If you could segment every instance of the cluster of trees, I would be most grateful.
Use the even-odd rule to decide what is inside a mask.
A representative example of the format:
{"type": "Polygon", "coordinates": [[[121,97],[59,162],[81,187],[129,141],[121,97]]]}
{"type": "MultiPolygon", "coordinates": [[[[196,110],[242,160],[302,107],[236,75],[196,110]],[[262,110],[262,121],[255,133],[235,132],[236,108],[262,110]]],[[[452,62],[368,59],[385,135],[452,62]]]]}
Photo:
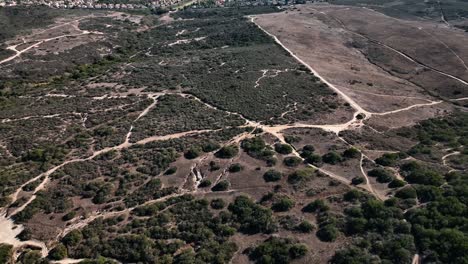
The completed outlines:
{"type": "Polygon", "coordinates": [[[305,162],[315,165],[320,165],[322,161],[322,157],[319,155],[314,153],[315,149],[312,145],[305,145],[302,149],[300,153],[301,157],[304,158],[305,162]]]}
{"type": "Polygon", "coordinates": [[[266,263],[274,264],[289,263],[293,260],[298,259],[304,256],[308,251],[307,247],[303,244],[299,243],[294,240],[287,238],[274,237],[270,237],[259,245],[251,250],[249,254],[249,258],[259,264],[268,264],[266,263]]]}
{"type": "MultiPolygon", "coordinates": [[[[412,256],[417,252],[421,255],[423,262],[438,263],[465,263],[468,259],[468,237],[465,230],[466,214],[468,209],[466,205],[467,199],[466,195],[468,188],[468,174],[461,172],[452,172],[445,175],[445,183],[432,175],[435,172],[422,165],[411,163],[402,166],[403,170],[408,175],[422,173],[429,173],[427,177],[415,177],[425,179],[409,186],[403,187],[396,192],[395,197],[382,202],[354,190],[347,193],[343,199],[354,203],[355,205],[345,209],[345,224],[342,230],[348,236],[355,237],[355,243],[346,249],[338,251],[330,262],[334,263],[371,263],[377,261],[396,263],[411,263],[412,256]],[[415,199],[418,199],[422,206],[416,206],[415,199]]],[[[316,208],[318,206],[311,206],[311,210],[316,208]]]]}
{"type": "Polygon", "coordinates": [[[247,154],[254,158],[266,161],[269,166],[276,164],[276,159],[274,156],[274,152],[271,147],[272,146],[267,145],[265,141],[259,136],[257,136],[252,138],[246,139],[241,142],[241,146],[243,150],[247,152],[247,154]]]}
{"type": "Polygon", "coordinates": [[[70,233],[61,240],[61,244],[52,249],[49,255],[49,259],[61,259],[67,256],[81,258],[95,258],[102,256],[128,263],[151,263],[159,261],[166,263],[227,263],[237,249],[237,245],[227,240],[237,230],[231,226],[231,215],[226,211],[221,211],[217,217],[210,211],[209,207],[221,210],[225,205],[222,199],[215,199],[210,202],[203,199],[196,200],[193,196],[185,195],[171,198],[165,201],[135,209],[134,216],[152,216],[147,218],[134,217],[127,222],[123,216],[107,219],[97,219],[88,226],[81,230],[76,230],[70,233]],[[186,245],[193,245],[188,251],[186,245]],[[175,226],[169,229],[168,226],[175,226]]]}
{"type": "Polygon", "coordinates": [[[345,222],[342,229],[345,234],[356,238],[353,245],[343,250],[338,251],[330,262],[335,263],[362,263],[359,261],[371,261],[363,263],[373,263],[373,261],[396,263],[411,263],[412,257],[416,251],[416,247],[411,232],[411,225],[404,218],[403,210],[395,206],[395,203],[389,202],[382,202],[360,193],[356,190],[344,197],[349,201],[353,202],[356,204],[345,209],[345,222]]]}
{"type": "Polygon", "coordinates": [[[347,159],[354,159],[358,158],[361,154],[360,153],[356,148],[352,147],[347,149],[341,153],[340,153],[333,151],[329,152],[323,155],[321,159],[325,163],[327,163],[333,165],[337,164],[347,159]]]}
{"type": "MultiPolygon", "coordinates": [[[[228,240],[237,230],[248,234],[265,233],[271,233],[278,227],[271,210],[256,203],[246,196],[239,196],[226,208],[225,200],[218,198],[208,201],[204,199],[196,199],[190,195],[182,195],[149,205],[138,207],[132,212],[133,216],[126,221],[125,215],[107,219],[97,219],[81,230],[75,230],[66,235],[50,252],[49,259],[62,259],[67,257],[78,258],[95,258],[101,256],[129,263],[147,263],[163,260],[167,263],[227,263],[237,250],[237,246],[228,240]],[[192,246],[187,251],[187,245],[192,246]],[[218,211],[215,215],[213,209],[218,211]]],[[[306,253],[299,248],[293,248],[290,257],[301,256],[306,253]]],[[[312,228],[309,223],[303,223],[300,227],[301,232],[309,232],[312,228]]]]}
{"type": "Polygon", "coordinates": [[[228,145],[220,148],[215,154],[216,157],[223,159],[229,159],[234,157],[238,154],[239,150],[240,149],[236,146],[238,145],[228,145]]]}

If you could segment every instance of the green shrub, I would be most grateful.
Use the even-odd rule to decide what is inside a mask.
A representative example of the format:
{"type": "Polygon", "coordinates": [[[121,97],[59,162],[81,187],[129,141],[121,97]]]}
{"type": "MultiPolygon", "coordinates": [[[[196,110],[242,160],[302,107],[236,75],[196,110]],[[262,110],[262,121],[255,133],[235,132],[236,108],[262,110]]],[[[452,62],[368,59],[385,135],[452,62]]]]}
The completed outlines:
{"type": "Polygon", "coordinates": [[[376,177],[378,182],[381,183],[386,183],[391,182],[394,178],[393,174],[391,171],[381,168],[377,168],[368,172],[368,175],[372,177],[376,177]]]}
{"type": "Polygon", "coordinates": [[[354,177],[351,182],[354,185],[358,185],[364,183],[365,183],[365,178],[360,176],[356,176],[358,177],[354,177]]]}
{"type": "Polygon", "coordinates": [[[226,204],[225,203],[223,199],[217,198],[219,199],[213,199],[210,204],[212,208],[217,210],[222,209],[224,208],[226,204]]]}
{"type": "Polygon", "coordinates": [[[330,152],[322,156],[322,161],[329,164],[334,165],[342,161],[342,158],[340,154],[335,152],[330,152]]]}
{"type": "Polygon", "coordinates": [[[271,237],[266,240],[253,249],[249,255],[249,258],[256,263],[263,264],[279,264],[290,263],[292,260],[300,258],[307,254],[307,248],[303,245],[286,238],[271,237]]]}
{"type": "Polygon", "coordinates": [[[222,159],[227,159],[232,158],[237,155],[239,150],[237,146],[235,145],[231,145],[227,146],[224,146],[219,150],[216,152],[215,156],[222,159]]]}
{"type": "Polygon", "coordinates": [[[316,201],[311,202],[304,207],[303,207],[302,211],[305,212],[309,213],[320,212],[324,212],[329,210],[329,206],[323,200],[319,199],[315,200],[316,201]]]}
{"type": "Polygon", "coordinates": [[[243,169],[241,165],[238,163],[234,163],[236,164],[231,164],[228,170],[230,171],[228,172],[234,173],[239,172],[243,169]]]}
{"type": "Polygon", "coordinates": [[[410,185],[399,190],[395,193],[395,197],[402,198],[400,199],[405,199],[416,198],[417,196],[417,194],[416,190],[412,187],[410,185]]]}
{"type": "Polygon", "coordinates": [[[296,157],[287,157],[285,158],[284,158],[283,162],[286,166],[291,167],[296,167],[303,161],[300,158],[296,157]]]}
{"type": "Polygon", "coordinates": [[[343,157],[350,159],[356,158],[360,157],[361,154],[360,154],[359,150],[353,147],[348,149],[343,152],[343,157]]]}
{"type": "Polygon", "coordinates": [[[349,201],[354,201],[361,198],[363,195],[363,193],[357,190],[353,189],[344,194],[344,200],[349,201]]]}
{"type": "Polygon", "coordinates": [[[305,220],[304,219],[296,228],[297,231],[304,233],[308,233],[312,232],[315,228],[315,226],[309,222],[305,220]]]}
{"type": "Polygon", "coordinates": [[[194,159],[198,157],[201,153],[201,149],[197,147],[191,147],[184,153],[184,157],[187,159],[194,159]]]}
{"type": "Polygon", "coordinates": [[[367,252],[366,250],[359,247],[353,246],[351,246],[345,249],[339,250],[338,250],[330,261],[331,264],[346,264],[375,263],[379,263],[380,261],[381,260],[372,255],[367,252]]]}
{"type": "Polygon", "coordinates": [[[292,208],[294,207],[295,203],[291,198],[286,197],[282,197],[272,205],[272,207],[273,211],[278,212],[283,212],[288,211],[292,208]]]}
{"type": "Polygon", "coordinates": [[[229,181],[225,180],[223,180],[221,181],[214,186],[213,186],[211,190],[215,192],[220,191],[224,191],[228,190],[228,189],[230,185],[229,181]]]}
{"type": "Polygon", "coordinates": [[[83,236],[80,230],[73,230],[65,236],[62,240],[63,243],[68,247],[76,246],[83,238],[83,236]]]}
{"type": "Polygon", "coordinates": [[[0,244],[0,263],[11,263],[13,256],[13,246],[8,244],[0,244]]]}
{"type": "Polygon", "coordinates": [[[406,154],[402,153],[385,153],[380,157],[375,160],[376,163],[383,166],[395,166],[397,161],[401,159],[406,158],[406,154]]]}
{"type": "Polygon", "coordinates": [[[263,177],[266,182],[273,182],[281,180],[282,176],[282,173],[278,171],[271,169],[264,173],[263,177]]]}
{"type": "Polygon", "coordinates": [[[316,234],[318,238],[322,241],[327,242],[331,242],[335,241],[339,233],[339,230],[332,224],[327,224],[319,229],[316,234]]]}
{"type": "Polygon", "coordinates": [[[211,152],[216,150],[220,148],[220,145],[216,142],[212,141],[209,141],[205,142],[202,146],[203,153],[204,152],[211,152]]]}
{"type": "Polygon", "coordinates": [[[214,161],[210,161],[209,166],[210,164],[210,171],[215,171],[220,169],[220,166],[214,161]]]}
{"type": "Polygon", "coordinates": [[[320,155],[316,154],[312,154],[305,157],[305,161],[308,163],[315,165],[320,165],[320,164],[322,161],[322,157],[320,155]]]}
{"type": "Polygon", "coordinates": [[[176,173],[177,169],[177,167],[170,167],[170,168],[166,170],[164,174],[167,175],[171,175],[175,173],[176,173]]]}
{"type": "Polygon", "coordinates": [[[234,221],[240,225],[240,231],[244,233],[250,234],[263,233],[271,233],[277,229],[271,210],[254,203],[251,199],[245,196],[239,196],[235,198],[234,202],[229,205],[228,209],[233,215],[234,221]]]}
{"type": "Polygon", "coordinates": [[[315,169],[311,168],[303,168],[305,169],[301,169],[297,170],[288,176],[288,182],[291,184],[298,184],[303,182],[312,180],[315,174],[315,169]]]}
{"type": "Polygon", "coordinates": [[[54,260],[61,260],[67,257],[68,253],[67,252],[67,248],[61,243],[60,243],[52,249],[49,253],[48,258],[54,260]]]}
{"type": "Polygon", "coordinates": [[[74,211],[70,211],[69,213],[65,214],[62,218],[63,221],[68,221],[72,219],[76,216],[76,212],[74,211]]]}
{"type": "Polygon", "coordinates": [[[202,179],[200,182],[199,186],[197,187],[204,188],[211,186],[212,182],[208,179],[202,179]]]}
{"type": "Polygon", "coordinates": [[[388,187],[391,188],[398,188],[402,187],[406,185],[406,182],[402,180],[398,179],[395,179],[389,183],[388,187]]]}
{"type": "Polygon", "coordinates": [[[308,151],[309,152],[314,152],[315,150],[314,146],[310,145],[306,145],[302,148],[302,152],[308,151]]]}
{"type": "Polygon", "coordinates": [[[281,154],[286,155],[292,153],[293,149],[290,145],[286,144],[277,143],[276,145],[275,143],[275,151],[281,154]]]}

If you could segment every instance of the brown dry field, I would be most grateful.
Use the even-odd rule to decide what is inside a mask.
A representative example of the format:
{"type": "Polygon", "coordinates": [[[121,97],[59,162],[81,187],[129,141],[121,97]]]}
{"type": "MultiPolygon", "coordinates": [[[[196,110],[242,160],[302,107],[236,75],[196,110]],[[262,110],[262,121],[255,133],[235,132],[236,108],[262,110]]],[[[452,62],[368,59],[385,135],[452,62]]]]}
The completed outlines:
{"type": "MultiPolygon", "coordinates": [[[[280,13],[266,14],[255,16],[255,23],[278,38],[284,45],[313,68],[325,79],[349,96],[369,112],[382,113],[407,107],[416,104],[423,104],[435,101],[466,97],[468,93],[468,68],[465,63],[468,59],[468,35],[460,30],[453,29],[431,22],[402,20],[389,17],[369,9],[362,8],[335,6],[324,4],[308,4],[299,6],[280,13]]],[[[390,123],[390,127],[414,124],[421,119],[414,115],[405,118],[404,122],[399,121],[391,114],[387,116],[377,116],[375,123],[390,123]]],[[[425,119],[441,114],[451,107],[440,104],[419,111],[418,115],[425,119]]]]}

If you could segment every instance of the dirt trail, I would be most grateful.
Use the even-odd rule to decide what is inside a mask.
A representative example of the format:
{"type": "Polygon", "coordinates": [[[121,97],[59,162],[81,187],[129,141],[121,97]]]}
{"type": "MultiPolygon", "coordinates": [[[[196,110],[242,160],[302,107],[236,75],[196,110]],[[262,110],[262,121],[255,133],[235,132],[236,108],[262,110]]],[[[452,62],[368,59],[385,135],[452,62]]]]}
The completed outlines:
{"type": "Polygon", "coordinates": [[[37,42],[20,51],[16,50],[17,45],[18,46],[22,44],[18,44],[11,46],[10,46],[5,49],[10,50],[16,52],[16,54],[9,57],[0,61],[0,65],[10,61],[18,57],[22,54],[30,50],[31,49],[35,48],[44,43],[52,40],[61,39],[59,38],[75,37],[90,34],[100,34],[102,33],[93,32],[85,30],[83,30],[83,32],[79,34],[73,34],[63,35],[55,37],[39,40],[35,40],[39,42],[37,42]]]}
{"type": "MultiPolygon", "coordinates": [[[[76,29],[81,31],[81,33],[75,34],[66,34],[49,38],[43,39],[30,40],[28,41],[33,41],[37,42],[19,51],[17,49],[18,46],[25,44],[25,41],[23,37],[23,43],[21,43],[13,45],[6,47],[6,49],[15,52],[15,54],[11,56],[0,61],[0,65],[10,61],[18,57],[22,54],[28,51],[37,47],[42,44],[50,41],[59,39],[63,38],[74,37],[85,35],[92,34],[102,35],[104,33],[94,31],[82,30],[79,29],[78,26],[75,26],[76,29]]],[[[34,35],[38,35],[43,33],[49,30],[53,29],[67,25],[77,22],[85,18],[80,19],[61,24],[44,30],[34,34],[34,35]]]]}
{"type": "Polygon", "coordinates": [[[443,103],[443,101],[432,101],[428,103],[415,104],[404,108],[403,108],[391,111],[380,113],[373,113],[374,115],[379,116],[383,116],[391,114],[393,114],[419,107],[435,105],[443,103]]]}
{"type": "Polygon", "coordinates": [[[367,116],[371,116],[371,113],[365,110],[357,103],[351,98],[335,86],[322,77],[317,71],[287,48],[276,36],[267,31],[259,25],[260,24],[255,23],[255,18],[254,16],[250,16],[251,22],[253,23],[260,29],[265,33],[274,39],[277,44],[278,44],[285,50],[294,58],[299,62],[306,67],[317,77],[324,83],[326,84],[333,90],[338,94],[347,102],[358,112],[365,114],[367,116]]]}
{"type": "Polygon", "coordinates": [[[449,173],[450,172],[456,171],[458,170],[453,168],[447,164],[447,158],[449,158],[449,157],[461,154],[461,152],[460,151],[456,151],[445,155],[441,158],[443,165],[450,169],[449,173]]]}

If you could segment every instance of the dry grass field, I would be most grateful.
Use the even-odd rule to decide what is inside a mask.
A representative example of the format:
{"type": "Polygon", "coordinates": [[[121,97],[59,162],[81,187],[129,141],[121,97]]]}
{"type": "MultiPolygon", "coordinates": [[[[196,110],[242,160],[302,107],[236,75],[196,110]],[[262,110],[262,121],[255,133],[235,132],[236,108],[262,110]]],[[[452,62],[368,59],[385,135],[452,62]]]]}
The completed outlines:
{"type": "Polygon", "coordinates": [[[302,5],[281,13],[266,14],[255,17],[256,23],[275,36],[294,53],[314,68],[321,75],[361,104],[365,110],[381,113],[416,104],[426,103],[438,99],[448,100],[467,97],[468,93],[468,49],[465,44],[468,40],[468,36],[461,30],[447,27],[438,23],[427,21],[405,20],[387,16],[367,8],[326,5],[302,5]]]}

